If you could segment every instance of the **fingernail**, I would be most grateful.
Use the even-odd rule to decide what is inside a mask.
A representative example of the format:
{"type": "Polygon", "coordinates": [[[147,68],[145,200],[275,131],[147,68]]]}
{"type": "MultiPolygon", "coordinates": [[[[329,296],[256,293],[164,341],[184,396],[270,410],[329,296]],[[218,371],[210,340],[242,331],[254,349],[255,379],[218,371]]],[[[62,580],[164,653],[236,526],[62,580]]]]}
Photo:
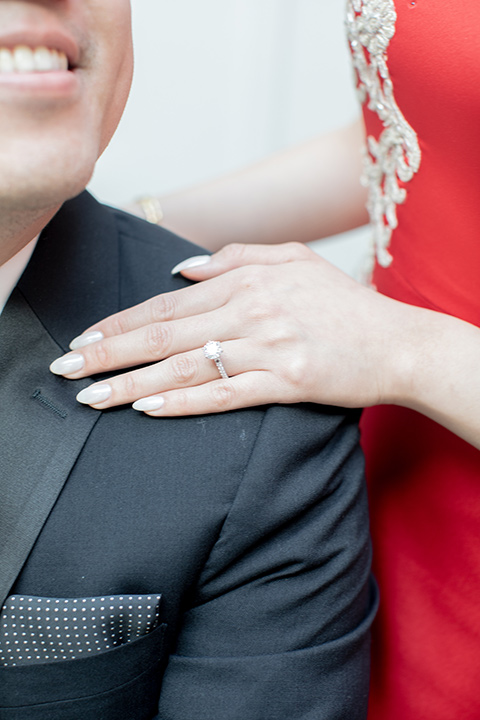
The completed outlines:
{"type": "Polygon", "coordinates": [[[72,340],[69,346],[71,350],[76,350],[104,339],[103,333],[99,331],[91,331],[81,335],[77,337],[72,340]]]}
{"type": "Polygon", "coordinates": [[[171,270],[171,274],[174,275],[179,273],[184,270],[193,268],[201,266],[209,263],[212,258],[208,255],[200,255],[191,257],[183,261],[178,264],[171,270]]]}
{"type": "Polygon", "coordinates": [[[134,410],[145,412],[157,410],[161,409],[164,405],[164,398],[157,396],[151,396],[149,397],[143,398],[135,402],[132,406],[134,410]]]}
{"type": "Polygon", "coordinates": [[[112,387],[108,384],[99,384],[97,385],[93,385],[86,388],[79,393],[76,398],[78,402],[88,405],[93,405],[101,403],[109,399],[112,393],[112,387]]]}
{"type": "Polygon", "coordinates": [[[60,375],[69,375],[83,369],[85,362],[84,357],[80,354],[69,354],[55,360],[50,366],[50,371],[55,374],[60,375]]]}

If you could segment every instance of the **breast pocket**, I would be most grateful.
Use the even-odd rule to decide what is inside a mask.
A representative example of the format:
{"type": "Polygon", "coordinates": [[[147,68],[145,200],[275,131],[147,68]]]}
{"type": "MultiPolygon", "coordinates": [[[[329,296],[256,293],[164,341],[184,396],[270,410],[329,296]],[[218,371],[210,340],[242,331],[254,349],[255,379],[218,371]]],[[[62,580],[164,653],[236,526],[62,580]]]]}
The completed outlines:
{"type": "MultiPolygon", "coordinates": [[[[154,620],[144,614],[146,596],[117,596],[109,598],[79,598],[75,599],[9,598],[2,612],[2,634],[0,641],[4,661],[0,671],[0,720],[128,720],[147,720],[156,716],[164,666],[166,662],[165,635],[166,625],[159,623],[157,611],[154,620]],[[73,618],[70,612],[74,603],[78,611],[73,618]],[[96,646],[92,649],[89,644],[96,641],[96,646]],[[11,648],[12,642],[17,649],[16,653],[11,648]]],[[[159,601],[161,596],[150,596],[159,601]]]]}

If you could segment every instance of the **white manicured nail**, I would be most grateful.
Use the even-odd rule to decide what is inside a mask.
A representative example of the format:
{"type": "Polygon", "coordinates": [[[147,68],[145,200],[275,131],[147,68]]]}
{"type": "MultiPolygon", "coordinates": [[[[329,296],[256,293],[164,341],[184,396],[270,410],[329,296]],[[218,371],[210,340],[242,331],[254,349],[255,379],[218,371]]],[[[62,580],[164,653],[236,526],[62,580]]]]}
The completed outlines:
{"type": "Polygon", "coordinates": [[[158,410],[163,407],[165,402],[163,398],[158,396],[151,396],[149,397],[143,398],[135,402],[132,406],[134,410],[145,412],[158,410]]]}
{"type": "Polygon", "coordinates": [[[201,266],[209,263],[212,258],[208,255],[200,255],[191,257],[181,262],[174,267],[171,271],[172,275],[178,274],[184,270],[193,268],[201,266]]]}
{"type": "Polygon", "coordinates": [[[81,335],[77,337],[72,340],[69,346],[71,350],[76,350],[104,339],[103,333],[99,331],[91,331],[81,335]]]}
{"type": "Polygon", "coordinates": [[[50,366],[50,371],[57,375],[69,375],[83,369],[85,362],[83,355],[74,353],[76,354],[69,354],[55,360],[50,366]]]}
{"type": "Polygon", "coordinates": [[[109,384],[103,383],[104,384],[93,385],[86,388],[79,393],[76,398],[78,402],[88,405],[95,405],[104,402],[109,399],[112,393],[112,389],[109,384]]]}

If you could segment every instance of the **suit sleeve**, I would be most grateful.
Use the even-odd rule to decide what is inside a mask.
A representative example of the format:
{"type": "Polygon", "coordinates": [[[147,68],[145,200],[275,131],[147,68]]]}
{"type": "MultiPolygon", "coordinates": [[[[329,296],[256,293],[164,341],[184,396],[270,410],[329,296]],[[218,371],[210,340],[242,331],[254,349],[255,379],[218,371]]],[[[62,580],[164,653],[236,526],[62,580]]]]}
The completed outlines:
{"type": "Polygon", "coordinates": [[[369,675],[369,631],[376,607],[376,592],[370,576],[370,550],[363,459],[358,443],[357,415],[307,406],[288,407],[276,406],[267,411],[237,494],[203,571],[195,594],[182,619],[178,642],[165,670],[158,720],[359,720],[366,717],[369,675]]]}

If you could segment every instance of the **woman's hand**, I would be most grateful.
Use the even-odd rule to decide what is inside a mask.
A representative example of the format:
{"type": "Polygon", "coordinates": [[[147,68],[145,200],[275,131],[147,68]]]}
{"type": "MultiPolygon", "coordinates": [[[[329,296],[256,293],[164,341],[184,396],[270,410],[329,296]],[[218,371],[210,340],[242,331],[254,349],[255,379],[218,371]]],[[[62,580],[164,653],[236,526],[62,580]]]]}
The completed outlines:
{"type": "Polygon", "coordinates": [[[136,401],[135,408],[154,416],[186,415],[216,412],[266,403],[314,402],[352,407],[395,401],[399,383],[405,376],[402,358],[404,354],[398,341],[399,330],[404,344],[409,340],[400,326],[409,320],[409,307],[386,298],[359,284],[302,245],[290,243],[276,246],[230,245],[209,258],[183,263],[182,275],[195,280],[204,280],[196,285],[156,297],[142,304],[114,315],[94,325],[72,343],[74,351],[53,363],[52,371],[73,379],[149,363],[147,367],[115,376],[91,386],[80,393],[78,400],[99,409],[136,401]],[[219,340],[223,347],[222,361],[230,379],[222,380],[214,362],[205,358],[202,348],[208,340],[219,340]]]}
{"type": "Polygon", "coordinates": [[[97,323],[71,344],[72,352],[52,363],[52,372],[74,379],[149,363],[147,367],[111,377],[80,392],[79,401],[98,409],[134,402],[134,408],[159,417],[204,414],[269,403],[315,402],[352,408],[387,402],[410,407],[432,418],[480,449],[480,328],[447,315],[392,300],[359,284],[301,244],[290,243],[276,246],[229,245],[213,256],[186,260],[178,270],[199,284],[159,296],[97,323]],[[224,352],[222,358],[229,379],[221,379],[215,363],[204,356],[203,345],[210,340],[221,341],[224,352]]]}

